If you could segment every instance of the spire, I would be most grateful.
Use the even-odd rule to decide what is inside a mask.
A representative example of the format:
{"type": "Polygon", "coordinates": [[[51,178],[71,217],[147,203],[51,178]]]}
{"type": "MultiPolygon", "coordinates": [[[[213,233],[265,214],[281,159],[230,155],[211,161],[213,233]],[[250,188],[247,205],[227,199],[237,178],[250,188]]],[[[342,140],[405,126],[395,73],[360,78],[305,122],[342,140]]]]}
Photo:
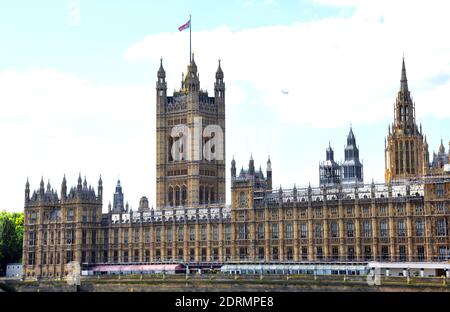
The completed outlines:
{"type": "Polygon", "coordinates": [[[44,192],[44,181],[42,176],[41,178],[40,187],[40,191],[43,192],[44,192]]]}
{"type": "Polygon", "coordinates": [[[61,186],[61,195],[63,200],[66,196],[67,192],[67,183],[66,179],[65,174],[64,174],[61,186]]]}
{"type": "Polygon", "coordinates": [[[82,189],[82,182],[81,173],[80,171],[79,176],[77,183],[77,189],[80,190],[82,189]]]}
{"type": "Polygon", "coordinates": [[[221,68],[221,61],[219,58],[218,64],[219,62],[218,67],[218,68],[216,72],[216,80],[220,80],[224,78],[224,74],[221,68]]]}
{"type": "Polygon", "coordinates": [[[326,151],[326,160],[334,161],[334,152],[331,146],[331,144],[329,141],[329,146],[326,151]]]}
{"type": "Polygon", "coordinates": [[[231,162],[231,174],[232,178],[235,178],[236,176],[236,162],[234,158],[234,154],[233,157],[233,158],[231,162]]]}
{"type": "Polygon", "coordinates": [[[408,87],[406,71],[405,60],[403,56],[402,66],[401,83],[400,92],[408,92],[408,87]]]}
{"type": "Polygon", "coordinates": [[[252,153],[249,161],[249,174],[253,175],[255,172],[254,161],[252,155],[252,153]]]}
{"type": "Polygon", "coordinates": [[[443,144],[443,140],[441,138],[441,143],[439,148],[439,152],[437,153],[441,154],[444,154],[445,152],[445,148],[443,144]]]}
{"type": "Polygon", "coordinates": [[[27,179],[25,190],[25,202],[29,201],[30,199],[30,185],[28,180],[28,176],[27,179]]]}
{"type": "Polygon", "coordinates": [[[271,163],[270,156],[268,157],[267,166],[267,171],[272,171],[271,163]]]}
{"type": "Polygon", "coordinates": [[[163,67],[163,60],[161,57],[160,62],[160,67],[158,71],[158,78],[165,79],[166,75],[165,71],[163,67]]]}
{"type": "Polygon", "coordinates": [[[87,183],[86,176],[84,176],[83,187],[85,189],[87,189],[87,183]]]}
{"type": "Polygon", "coordinates": [[[350,129],[347,139],[347,144],[350,145],[355,145],[356,142],[354,134],[352,130],[352,125],[350,125],[350,129]]]}

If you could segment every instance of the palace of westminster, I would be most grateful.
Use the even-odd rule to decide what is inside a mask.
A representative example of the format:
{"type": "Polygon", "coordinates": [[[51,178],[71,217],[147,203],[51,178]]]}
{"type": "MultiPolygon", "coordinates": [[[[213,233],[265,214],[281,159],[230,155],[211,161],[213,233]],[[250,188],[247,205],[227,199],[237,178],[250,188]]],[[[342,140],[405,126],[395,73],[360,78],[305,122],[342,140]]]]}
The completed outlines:
{"type": "MultiPolygon", "coordinates": [[[[173,127],[186,124],[189,129],[194,129],[195,119],[201,117],[204,129],[209,125],[219,125],[225,134],[225,84],[220,62],[215,76],[214,97],[201,89],[196,63],[192,56],[180,89],[168,97],[165,72],[162,63],[157,74],[156,93],[157,116],[156,121],[157,146],[156,151],[156,209],[150,209],[147,197],[142,197],[137,211],[132,211],[124,201],[121,184],[117,183],[113,203],[109,204],[107,213],[102,213],[103,189],[101,177],[96,191],[79,177],[77,186],[69,188],[64,176],[59,194],[42,180],[38,190],[31,192],[27,180],[25,191],[25,222],[23,246],[23,273],[25,278],[60,278],[67,275],[67,264],[73,261],[83,264],[130,263],[184,263],[192,266],[213,263],[289,263],[332,261],[348,262],[379,261],[431,261],[448,260],[450,248],[449,226],[450,216],[450,153],[446,153],[443,142],[430,162],[426,137],[416,123],[415,108],[408,87],[404,59],[402,68],[400,89],[396,97],[394,121],[389,127],[385,148],[385,184],[365,183],[354,132],[350,129],[345,150],[345,161],[336,163],[331,145],[326,151],[326,159],[319,167],[320,187],[284,189],[272,189],[272,165],[269,158],[265,172],[255,169],[253,157],[249,160],[248,169],[237,172],[235,159],[231,163],[231,205],[225,205],[226,170],[224,158],[194,160],[174,158],[171,152],[174,144],[173,127]]],[[[196,139],[182,141],[195,149],[196,139]]]]}

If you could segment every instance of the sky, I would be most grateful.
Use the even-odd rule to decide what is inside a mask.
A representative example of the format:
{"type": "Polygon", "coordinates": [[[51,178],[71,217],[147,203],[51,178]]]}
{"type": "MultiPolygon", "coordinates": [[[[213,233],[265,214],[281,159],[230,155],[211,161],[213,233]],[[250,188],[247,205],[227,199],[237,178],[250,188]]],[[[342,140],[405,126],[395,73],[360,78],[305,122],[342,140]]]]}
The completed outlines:
{"type": "Polygon", "coordinates": [[[227,201],[230,201],[230,161],[234,154],[238,169],[247,167],[251,152],[257,166],[265,170],[268,155],[272,162],[274,187],[293,188],[319,184],[319,162],[325,159],[325,150],[329,143],[334,148],[336,161],[343,160],[346,137],[352,125],[364,166],[364,178],[367,183],[384,180],[384,140],[393,117],[393,107],[400,84],[401,64],[404,54],[410,90],[416,105],[417,122],[421,123],[432,153],[443,140],[447,150],[450,136],[450,42],[447,38],[450,25],[448,1],[266,0],[194,1],[56,0],[28,1],[1,1],[0,18],[0,142],[0,210],[23,211],[24,187],[28,177],[32,190],[38,189],[41,177],[60,193],[61,181],[65,173],[69,186],[75,186],[79,172],[95,188],[101,174],[104,188],[104,212],[112,199],[116,182],[120,178],[126,201],[137,210],[140,197],[147,196],[151,204],[155,204],[155,113],[155,85],[161,57],[166,71],[169,93],[179,88],[189,60],[189,31],[178,32],[178,28],[192,16],[192,46],[200,76],[201,88],[213,93],[214,75],[220,58],[226,82],[226,133],[227,201]]]}

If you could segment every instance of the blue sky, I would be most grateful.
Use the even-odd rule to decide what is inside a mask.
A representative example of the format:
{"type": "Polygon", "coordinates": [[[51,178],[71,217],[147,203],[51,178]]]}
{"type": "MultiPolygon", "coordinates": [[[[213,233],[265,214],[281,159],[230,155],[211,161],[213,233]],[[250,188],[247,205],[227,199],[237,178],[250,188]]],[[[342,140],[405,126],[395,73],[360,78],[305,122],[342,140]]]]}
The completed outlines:
{"type": "Polygon", "coordinates": [[[75,184],[79,171],[94,185],[102,173],[106,196],[104,206],[111,200],[116,180],[121,178],[126,198],[135,209],[141,196],[145,195],[154,203],[155,161],[154,89],[159,58],[163,57],[170,91],[179,87],[182,72],[186,69],[188,53],[188,31],[179,33],[177,29],[193,14],[193,46],[203,88],[212,91],[217,61],[221,57],[227,88],[227,172],[233,154],[239,166],[246,166],[252,151],[256,164],[264,166],[269,154],[272,160],[275,186],[292,187],[318,183],[318,162],[324,159],[329,140],[335,151],[335,158],[341,161],[347,133],[352,123],[363,161],[366,182],[384,180],[384,138],[393,116],[392,108],[399,86],[402,53],[405,54],[410,89],[416,103],[417,117],[428,139],[431,154],[443,138],[447,149],[450,136],[450,107],[448,103],[450,84],[450,43],[444,39],[450,23],[446,17],[448,3],[439,1],[429,4],[413,1],[379,1],[370,3],[356,0],[262,1],[111,1],[91,0],[55,1],[17,1],[2,2],[0,13],[0,101],[2,108],[0,119],[0,136],[4,152],[0,155],[1,189],[4,194],[0,209],[19,211],[23,209],[23,187],[28,176],[33,189],[37,188],[42,175],[58,190],[64,173],[70,184],[75,184]],[[281,89],[289,91],[289,95],[282,95],[281,89]]]}

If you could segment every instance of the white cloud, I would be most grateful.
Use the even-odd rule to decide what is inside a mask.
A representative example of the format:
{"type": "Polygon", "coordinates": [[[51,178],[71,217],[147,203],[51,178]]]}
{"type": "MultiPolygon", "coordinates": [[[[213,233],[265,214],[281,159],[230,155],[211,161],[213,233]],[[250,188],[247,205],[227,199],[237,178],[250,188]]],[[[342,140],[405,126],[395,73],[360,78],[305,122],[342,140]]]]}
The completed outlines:
{"type": "Polygon", "coordinates": [[[25,180],[28,176],[33,190],[39,187],[40,177],[44,176],[45,184],[49,178],[53,187],[59,191],[63,173],[67,175],[69,185],[75,185],[79,172],[87,176],[88,182],[96,187],[99,175],[103,175],[106,200],[111,200],[115,182],[119,177],[131,183],[124,185],[124,192],[135,209],[141,195],[150,196],[150,190],[154,189],[154,179],[148,178],[155,175],[154,131],[155,123],[155,112],[153,104],[152,86],[145,85],[132,87],[113,87],[102,85],[95,85],[74,76],[57,72],[52,70],[38,69],[23,72],[9,71],[0,73],[0,84],[2,88],[0,95],[0,103],[4,103],[0,125],[2,152],[0,156],[0,169],[5,179],[0,179],[0,188],[3,194],[10,194],[4,200],[0,209],[21,210],[25,180]]]}
{"type": "MultiPolygon", "coordinates": [[[[367,123],[377,122],[391,115],[391,109],[399,83],[402,53],[406,55],[407,69],[413,96],[418,100],[434,92],[427,82],[439,73],[450,74],[448,58],[450,51],[450,42],[444,39],[444,29],[450,29],[450,20],[441,17],[445,11],[445,3],[437,2],[433,4],[433,16],[427,16],[426,9],[430,7],[430,3],[408,2],[408,11],[399,2],[389,6],[380,5],[375,2],[343,1],[333,5],[343,6],[347,5],[356,6],[355,14],[349,18],[329,18],[316,21],[233,31],[226,26],[193,34],[194,49],[199,70],[203,77],[213,77],[217,57],[222,58],[229,93],[232,98],[235,92],[243,92],[235,89],[242,81],[251,87],[244,90],[247,98],[254,98],[256,89],[258,101],[265,105],[275,107],[279,118],[283,121],[320,127],[334,127],[352,122],[367,123]],[[281,90],[289,90],[289,96],[282,95],[281,90]]],[[[185,68],[186,60],[180,57],[180,51],[187,51],[187,35],[182,33],[168,33],[148,36],[128,49],[124,54],[127,60],[153,60],[163,54],[170,82],[179,81],[180,68],[185,68]],[[180,43],[177,49],[172,48],[174,43],[180,43]]],[[[450,107],[424,106],[418,101],[418,117],[424,113],[450,117],[450,107]]],[[[441,88],[445,90],[450,84],[448,79],[441,88]]],[[[210,78],[208,88],[213,86],[210,78]]],[[[231,100],[227,105],[236,105],[231,100]]],[[[323,5],[329,1],[320,0],[323,5]]],[[[209,80],[203,78],[202,83],[209,80]]]]}

